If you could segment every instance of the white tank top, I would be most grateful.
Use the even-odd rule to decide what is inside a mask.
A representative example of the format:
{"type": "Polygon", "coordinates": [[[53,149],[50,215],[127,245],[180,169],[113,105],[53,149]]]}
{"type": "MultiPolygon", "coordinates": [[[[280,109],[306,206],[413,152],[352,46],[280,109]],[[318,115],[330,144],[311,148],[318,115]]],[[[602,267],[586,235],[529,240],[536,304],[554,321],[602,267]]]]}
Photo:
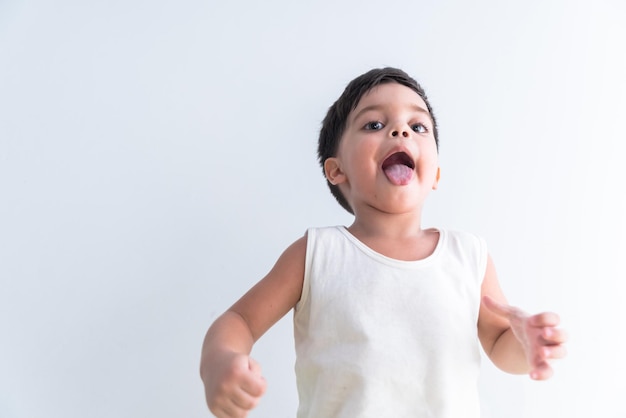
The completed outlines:
{"type": "Polygon", "coordinates": [[[296,349],[296,374],[299,397],[298,418],[427,418],[476,418],[480,416],[477,384],[480,362],[477,322],[480,302],[480,287],[486,270],[487,250],[483,240],[473,234],[440,230],[439,241],[432,255],[420,261],[401,261],[387,257],[372,250],[342,227],[308,229],[305,274],[301,298],[296,306],[294,316],[294,330],[296,349]]]}

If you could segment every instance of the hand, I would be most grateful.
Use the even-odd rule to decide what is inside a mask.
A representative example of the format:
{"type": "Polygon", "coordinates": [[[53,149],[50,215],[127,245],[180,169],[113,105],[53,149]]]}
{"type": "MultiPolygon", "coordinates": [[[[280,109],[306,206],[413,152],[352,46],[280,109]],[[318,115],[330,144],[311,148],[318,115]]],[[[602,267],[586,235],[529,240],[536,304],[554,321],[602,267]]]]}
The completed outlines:
{"type": "Polygon", "coordinates": [[[506,304],[499,303],[487,296],[483,296],[483,304],[493,312],[508,319],[513,334],[521,344],[530,368],[529,374],[532,379],[543,380],[550,378],[554,373],[549,363],[550,360],[563,358],[566,354],[564,344],[567,340],[567,334],[562,330],[556,328],[559,324],[560,320],[557,314],[549,312],[533,315],[529,315],[520,309],[506,304]]]}
{"type": "Polygon", "coordinates": [[[243,418],[247,416],[249,411],[257,405],[266,388],[266,383],[261,374],[261,369],[257,362],[246,355],[234,353],[228,353],[218,359],[205,381],[205,392],[207,403],[211,412],[218,418],[243,418]]]}

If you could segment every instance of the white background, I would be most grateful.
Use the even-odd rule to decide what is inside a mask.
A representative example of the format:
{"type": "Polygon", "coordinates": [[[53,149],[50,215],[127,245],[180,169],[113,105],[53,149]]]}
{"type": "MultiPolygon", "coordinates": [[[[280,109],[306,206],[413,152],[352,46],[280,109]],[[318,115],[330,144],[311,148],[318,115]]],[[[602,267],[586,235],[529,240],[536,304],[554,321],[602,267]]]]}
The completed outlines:
{"type": "MultiPolygon", "coordinates": [[[[546,383],[504,374],[485,361],[481,383],[485,418],[625,417],[624,263],[626,250],[624,118],[626,111],[626,5],[620,0],[572,1],[316,1],[269,0],[261,2],[176,1],[5,1],[0,1],[0,418],[209,417],[198,372],[201,341],[210,323],[268,271],[279,254],[309,227],[352,222],[327,191],[315,154],[318,129],[328,107],[352,78],[376,66],[402,67],[424,85],[440,123],[442,182],[427,204],[424,225],[468,230],[486,237],[510,302],[530,311],[555,310],[571,334],[568,359],[557,363],[555,377],[546,383]]],[[[265,335],[253,350],[269,383],[267,394],[251,417],[293,417],[297,404],[290,314],[265,335]]]]}

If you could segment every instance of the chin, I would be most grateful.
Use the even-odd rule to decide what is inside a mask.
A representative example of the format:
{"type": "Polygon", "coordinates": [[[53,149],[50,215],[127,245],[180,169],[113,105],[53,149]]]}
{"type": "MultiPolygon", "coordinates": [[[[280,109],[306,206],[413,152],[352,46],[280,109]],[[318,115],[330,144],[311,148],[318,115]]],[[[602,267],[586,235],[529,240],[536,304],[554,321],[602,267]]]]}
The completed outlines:
{"type": "Polygon", "coordinates": [[[396,214],[400,215],[401,214],[419,213],[421,205],[416,202],[409,202],[403,201],[405,202],[396,202],[380,205],[380,211],[391,214],[396,214]]]}

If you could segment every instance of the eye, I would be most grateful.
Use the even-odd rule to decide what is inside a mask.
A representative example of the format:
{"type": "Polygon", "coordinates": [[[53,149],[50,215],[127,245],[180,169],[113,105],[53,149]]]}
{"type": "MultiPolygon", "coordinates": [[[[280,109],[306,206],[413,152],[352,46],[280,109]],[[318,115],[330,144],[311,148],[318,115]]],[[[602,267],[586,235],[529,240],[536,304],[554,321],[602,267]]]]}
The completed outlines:
{"type": "Polygon", "coordinates": [[[365,130],[379,130],[383,128],[384,126],[385,125],[381,122],[377,121],[370,121],[372,122],[368,122],[364,127],[365,130]]]}
{"type": "Polygon", "coordinates": [[[417,123],[413,125],[411,127],[414,132],[421,133],[426,133],[428,132],[428,128],[423,124],[421,123],[417,123]]]}

